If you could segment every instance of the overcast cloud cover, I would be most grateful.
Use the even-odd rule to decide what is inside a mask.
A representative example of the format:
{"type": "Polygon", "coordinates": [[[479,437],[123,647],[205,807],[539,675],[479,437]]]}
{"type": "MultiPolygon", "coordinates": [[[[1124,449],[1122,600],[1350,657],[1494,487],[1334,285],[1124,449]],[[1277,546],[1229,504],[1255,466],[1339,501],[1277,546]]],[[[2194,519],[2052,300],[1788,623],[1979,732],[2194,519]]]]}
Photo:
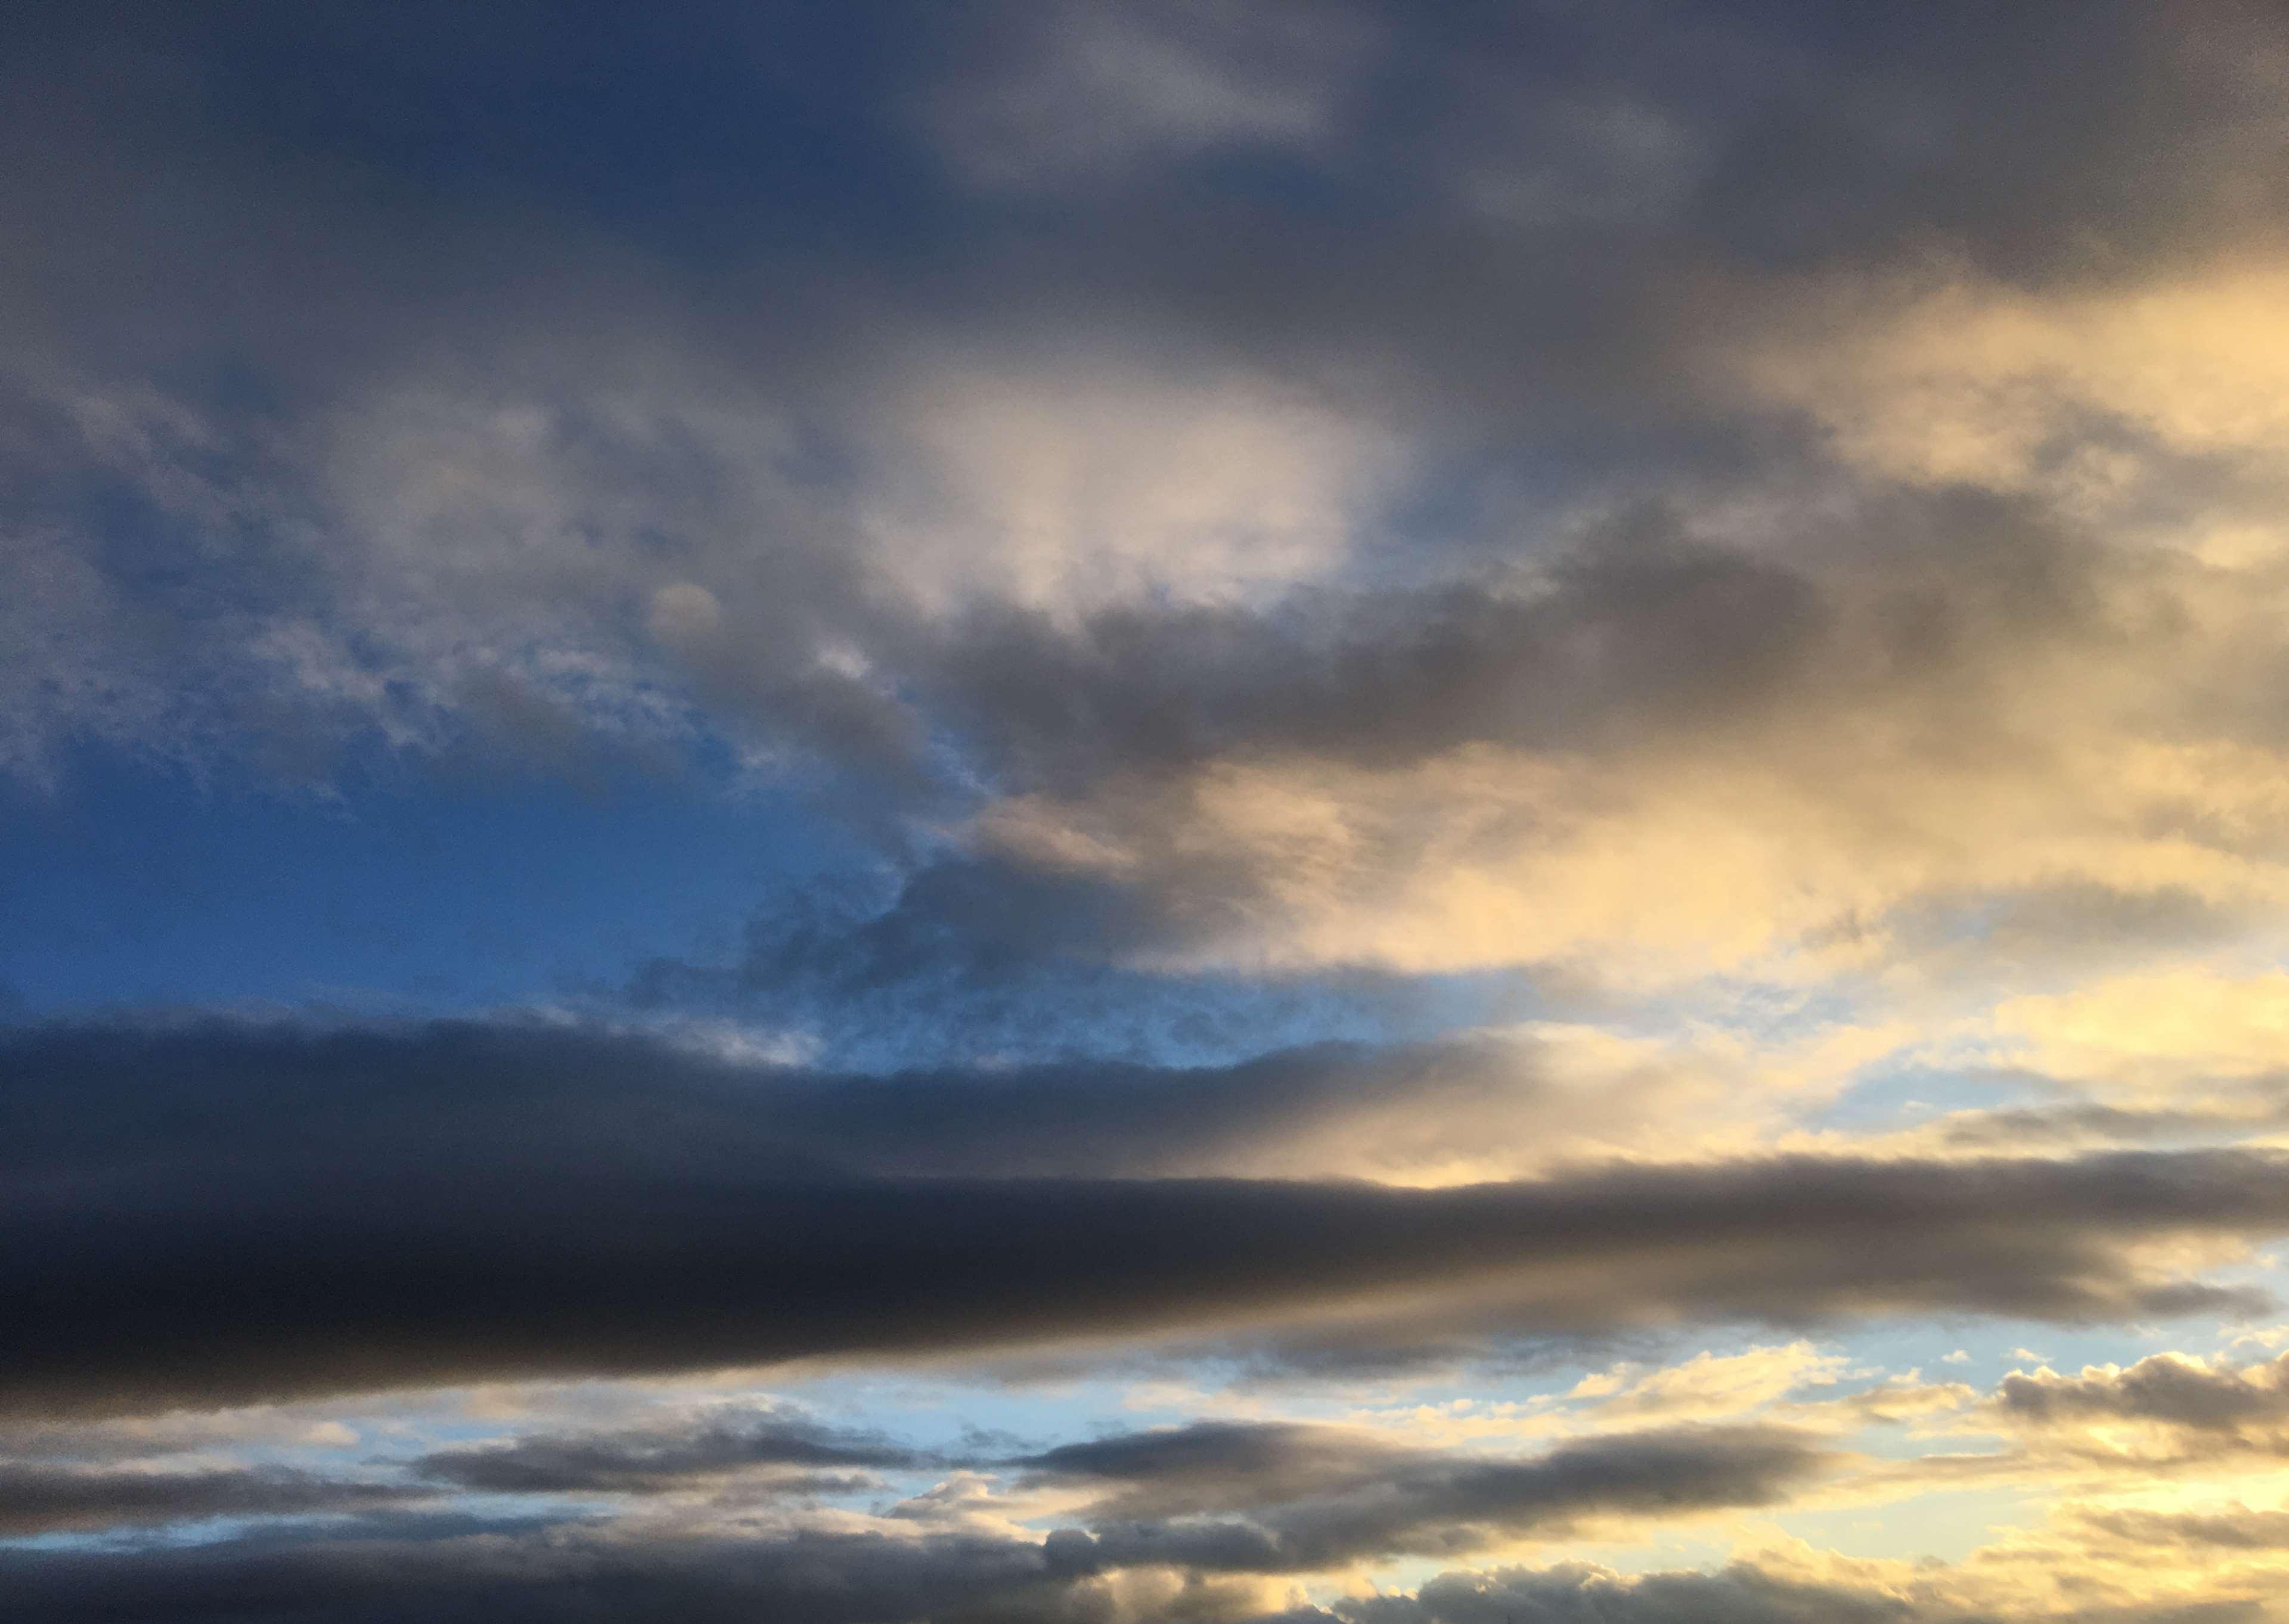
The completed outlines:
{"type": "Polygon", "coordinates": [[[986,0],[970,5],[231,4],[27,7],[0,28],[0,1613],[34,1624],[656,1619],[838,1624],[2160,1624],[2289,1620],[2289,16],[2272,4],[1350,4],[1343,0],[986,0]]]}

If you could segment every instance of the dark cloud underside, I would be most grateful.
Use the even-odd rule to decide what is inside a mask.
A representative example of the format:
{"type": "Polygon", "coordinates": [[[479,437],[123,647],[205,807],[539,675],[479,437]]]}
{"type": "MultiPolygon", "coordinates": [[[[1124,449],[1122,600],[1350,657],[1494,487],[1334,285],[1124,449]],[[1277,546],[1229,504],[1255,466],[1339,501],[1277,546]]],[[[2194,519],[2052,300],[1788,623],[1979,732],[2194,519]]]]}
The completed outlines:
{"type": "MultiPolygon", "coordinates": [[[[408,1060],[451,1051],[379,1037],[374,1055],[302,1092],[250,1064],[266,1047],[298,1061],[303,1040],[189,1031],[129,1042],[65,1033],[19,1040],[16,1061],[52,1069],[17,1103],[39,1102],[38,1129],[12,1142],[5,1205],[13,1246],[0,1273],[25,1330],[0,1350],[0,1389],[11,1408],[210,1403],[499,1376],[676,1371],[830,1354],[909,1355],[1114,1335],[1159,1338],[1348,1325],[1371,1339],[1428,1334],[1440,1326],[1512,1334],[1588,1333],[1678,1320],[1785,1322],[1929,1312],[2078,1318],[2229,1304],[2232,1294],[2155,1273],[2133,1248],[2158,1238],[2253,1238],[2289,1228],[2289,1169],[2261,1152],[2205,1151],[1957,1164],[1791,1159],[1583,1174],[1544,1182],[1430,1191],[1313,1182],[864,1177],[794,1158],[749,1159],[709,1125],[770,1117],[768,1087],[747,1101],[718,1093],[697,1118],[662,1110],[647,1130],[618,1109],[582,1120],[583,1092],[610,1095],[628,1051],[609,1042],[559,1132],[503,1134],[488,1094],[503,1089],[546,1114],[546,1074],[433,1071],[408,1060]]],[[[327,1050],[348,1058],[360,1040],[337,1034],[327,1050]]],[[[562,1033],[543,1052],[569,1058],[562,1033]]]]}

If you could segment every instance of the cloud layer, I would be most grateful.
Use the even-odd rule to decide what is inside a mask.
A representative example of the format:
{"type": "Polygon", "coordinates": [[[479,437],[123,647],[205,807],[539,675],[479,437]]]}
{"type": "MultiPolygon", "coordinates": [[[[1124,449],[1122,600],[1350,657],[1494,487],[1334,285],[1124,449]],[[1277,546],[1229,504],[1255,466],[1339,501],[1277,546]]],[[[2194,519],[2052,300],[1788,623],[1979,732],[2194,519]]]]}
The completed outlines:
{"type": "MultiPolygon", "coordinates": [[[[1953,1163],[1798,1158],[1575,1174],[1537,1182],[1424,1191],[1334,1182],[870,1174],[863,1126],[851,1133],[854,1166],[819,1144],[775,1141],[774,1072],[708,1076],[688,1092],[638,1069],[644,1048],[451,1030],[411,1039],[195,1030],[135,1039],[108,1031],[32,1033],[12,1042],[12,1101],[30,1130],[11,1138],[9,1289],[28,1312],[0,1373],[11,1408],[254,1401],[367,1386],[602,1372],[632,1374],[849,1354],[910,1355],[1118,1336],[1193,1337],[1339,1328],[1388,1342],[1448,1329],[1511,1336],[1588,1334],[1680,1320],[1796,1323],[1931,1312],[2078,1319],[2229,1306],[2242,1299],[2156,1262],[2157,1242],[2234,1246],[2289,1228],[2289,1174],[2271,1154],[2221,1150],[1953,1163]],[[535,1135],[500,1131],[502,1111],[556,1126],[535,1135]]],[[[1025,1095],[991,1077],[973,1083],[976,1111],[1024,1109],[1025,1095]]],[[[1122,1079],[1067,1084],[1119,1095],[1122,1079]]]]}
{"type": "Polygon", "coordinates": [[[764,1618],[861,1621],[2260,1624],[2289,1616],[2279,1236],[2289,1231],[2289,19],[2274,5],[1400,5],[1372,0],[987,0],[964,8],[250,4],[44,9],[0,39],[0,1608],[28,1619],[764,1618]]]}

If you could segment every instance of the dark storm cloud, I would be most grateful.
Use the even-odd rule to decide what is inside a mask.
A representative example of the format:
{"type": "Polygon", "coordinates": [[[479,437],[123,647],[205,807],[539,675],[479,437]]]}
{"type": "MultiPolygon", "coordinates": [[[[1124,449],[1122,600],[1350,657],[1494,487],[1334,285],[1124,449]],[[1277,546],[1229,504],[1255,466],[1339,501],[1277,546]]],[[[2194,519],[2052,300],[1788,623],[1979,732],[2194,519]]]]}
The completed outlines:
{"type": "Polygon", "coordinates": [[[90,1469],[44,1463],[0,1462],[0,1534],[15,1535],[100,1529],[122,1524],[165,1523],[218,1517],[265,1517],[349,1512],[425,1497],[435,1491],[394,1484],[339,1480],[282,1467],[215,1469],[191,1470],[90,1469]]]}
{"type": "Polygon", "coordinates": [[[1829,1459],[1810,1439],[1779,1429],[1715,1429],[1622,1435],[1565,1445],[1535,1460],[1497,1460],[1416,1450],[1325,1426],[1207,1424],[1168,1432],[1134,1435],[1053,1450],[1025,1463],[1041,1478],[1110,1486],[1087,1514],[1095,1533],[1054,1533],[1047,1548],[1053,1564],[1077,1572],[1099,1565],[1160,1564],[1271,1573],[1317,1570],[1403,1555],[1453,1555],[1536,1529],[1553,1530],[1593,1516],[1673,1515],[1716,1507],[1769,1505],[1817,1474],[1829,1459]]]}
{"type": "Polygon", "coordinates": [[[750,1418],[722,1417],[682,1429],[523,1435],[507,1444],[435,1451],[410,1463],[416,1477],[465,1488],[503,1493],[654,1493],[766,1469],[788,1469],[808,1474],[921,1469],[934,1459],[875,1435],[833,1429],[797,1415],[768,1413],[750,1418]]]}
{"type": "Polygon", "coordinates": [[[1958,1164],[1791,1159],[1586,1173],[1535,1182],[1428,1190],[1300,1181],[863,1177],[758,1149],[729,1099],[691,1110],[657,1092],[650,1118],[582,1103],[628,1055],[606,1045],[586,1074],[563,1062],[500,1080],[438,1063],[452,1052],[395,1037],[47,1030],[10,1041],[4,1204],[12,1246],[0,1273],[19,1329],[0,1349],[0,1388],[9,1409],[151,1407],[498,1377],[681,1371],[802,1357],[919,1355],[1096,1337],[1158,1338],[1344,1325],[1393,1342],[1461,1327],[1488,1334],[1581,1334],[1679,1320],[1805,1323],[1873,1314],[1990,1313],[2073,1320],[2227,1306],[2246,1297],[2155,1273],[2132,1248],[2163,1237],[2254,1238],[2289,1229],[2289,1171],[2271,1155],[2220,1151],[1958,1164]],[[496,1111],[505,1087],[523,1109],[513,1120],[496,1111]]]}

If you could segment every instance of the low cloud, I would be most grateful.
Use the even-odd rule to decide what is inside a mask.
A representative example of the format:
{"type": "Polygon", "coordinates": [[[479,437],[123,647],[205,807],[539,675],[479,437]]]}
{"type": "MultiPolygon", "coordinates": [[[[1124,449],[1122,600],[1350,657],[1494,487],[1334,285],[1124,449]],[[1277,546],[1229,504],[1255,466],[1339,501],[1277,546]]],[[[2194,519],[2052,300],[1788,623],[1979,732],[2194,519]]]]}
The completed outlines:
{"type": "Polygon", "coordinates": [[[1306,1334],[1391,1349],[1442,1334],[1572,1337],[1692,1321],[1794,1325],[1927,1312],[2085,1321],[2246,1305],[2148,1254],[2157,1241],[2221,1250],[2289,1229],[2289,1168],[2269,1153],[2226,1150],[1942,1163],[1798,1158],[1573,1173],[1543,1180],[1428,1190],[1332,1182],[1099,1177],[875,1177],[822,1157],[771,1153],[770,1090],[620,1093],[642,1052],[557,1031],[542,1047],[548,1067],[454,1068],[457,1046],[514,1055],[521,1038],[463,1028],[420,1037],[188,1027],[171,1031],[44,1030],[11,1039],[6,1218],[17,1241],[0,1273],[24,1329],[0,1351],[0,1399],[8,1409],[164,1407],[502,1377],[667,1372],[809,1357],[929,1356],[1072,1341],[1306,1334]]]}
{"type": "Polygon", "coordinates": [[[432,1496],[435,1490],[387,1482],[340,1480],[283,1467],[183,1469],[92,1468],[54,1464],[0,1461],[0,1536],[98,1530],[128,1524],[170,1523],[222,1517],[290,1517],[351,1513],[432,1496]]]}
{"type": "Polygon", "coordinates": [[[689,1487],[733,1477],[777,1469],[809,1477],[915,1469],[929,1465],[932,1458],[876,1436],[835,1429],[798,1415],[769,1413],[757,1416],[722,1415],[680,1429],[523,1435],[506,1444],[435,1451],[411,1462],[414,1476],[441,1485],[498,1493],[649,1493],[689,1487]]]}
{"type": "Polygon", "coordinates": [[[2078,1374],[2061,1374],[2046,1366],[2031,1373],[2014,1371],[2001,1381],[1987,1410],[1994,1420],[2034,1445],[2102,1461],[2135,1461],[2158,1466],[2222,1460],[2237,1455],[2289,1456],[2289,1357],[2244,1366],[2175,1353],[2160,1353],[2126,1365],[2087,1365],[2078,1374]]]}
{"type": "Polygon", "coordinates": [[[1131,1435],[1057,1449],[1024,1463],[1038,1478],[1105,1490],[1088,1513],[1093,1533],[1056,1532],[1046,1548],[1053,1564],[1078,1572],[1103,1566],[1165,1565],[1269,1573],[1318,1571],[1407,1555],[1453,1555],[1535,1531],[1556,1532],[1595,1517],[1674,1517],[1714,1508],[1769,1505],[1821,1472],[1830,1458],[1814,1439],[1779,1429],[1705,1429],[1615,1435],[1565,1445],[1536,1459],[1495,1459],[1414,1449],[1368,1435],[1320,1425],[1207,1423],[1172,1431],[1131,1435]]]}
{"type": "Polygon", "coordinates": [[[2046,1617],[2094,1624],[2153,1624],[2198,1617],[2208,1624],[2237,1624],[2262,1615],[2230,1591],[2094,1606],[2046,1606],[2002,1588],[1969,1585],[1950,1570],[1856,1574],[1739,1562],[1715,1573],[1662,1570],[1628,1576],[1583,1564],[1441,1573],[1418,1588],[1336,1601],[1326,1609],[1279,1602],[1277,1590],[1186,1568],[1076,1573],[1061,1565],[1059,1547],[994,1536],[802,1532],[739,1537],[659,1536],[633,1541],[580,1528],[439,1530],[427,1537],[379,1522],[353,1537],[283,1539],[257,1536],[191,1548],[158,1547],[100,1556],[74,1552],[0,1552],[0,1579],[22,1624],[108,1624],[195,1616],[231,1624],[325,1620],[326,1624],[387,1624],[413,1611],[447,1623],[662,1617],[718,1624],[775,1616],[828,1624],[1147,1624],[1176,1616],[1208,1624],[1980,1624],[2001,1617],[2046,1617]]]}

